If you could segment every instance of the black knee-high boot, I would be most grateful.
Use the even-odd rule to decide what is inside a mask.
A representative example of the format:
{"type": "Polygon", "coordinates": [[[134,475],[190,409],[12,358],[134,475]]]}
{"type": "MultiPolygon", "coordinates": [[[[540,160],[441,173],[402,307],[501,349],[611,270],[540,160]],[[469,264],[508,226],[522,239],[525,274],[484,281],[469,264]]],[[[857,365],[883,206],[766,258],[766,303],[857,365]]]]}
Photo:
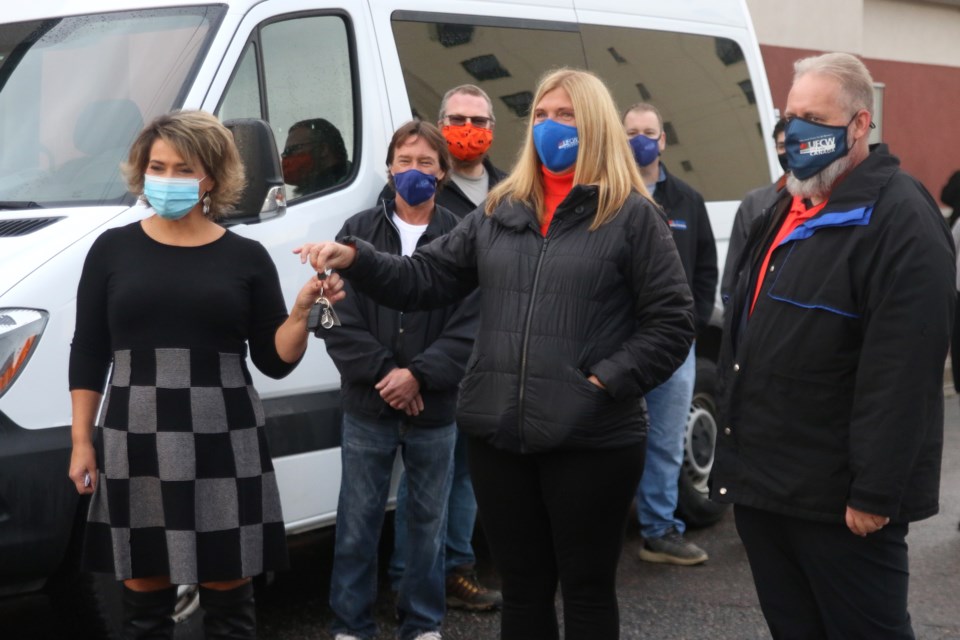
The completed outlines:
{"type": "Polygon", "coordinates": [[[178,588],[174,586],[156,591],[141,592],[132,590],[123,586],[123,602],[124,614],[122,640],[172,640],[175,624],[172,615],[174,610],[178,588]]]}
{"type": "Polygon", "coordinates": [[[223,591],[200,587],[200,604],[204,611],[204,627],[207,640],[256,640],[256,621],[254,595],[254,588],[251,581],[240,587],[223,591]]]}

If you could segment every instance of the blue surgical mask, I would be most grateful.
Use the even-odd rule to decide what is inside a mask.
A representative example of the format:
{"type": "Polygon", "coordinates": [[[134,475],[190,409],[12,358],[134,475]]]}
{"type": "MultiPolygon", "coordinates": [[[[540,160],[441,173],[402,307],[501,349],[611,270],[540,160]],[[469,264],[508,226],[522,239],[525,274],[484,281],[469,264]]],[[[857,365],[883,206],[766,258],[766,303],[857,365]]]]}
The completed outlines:
{"type": "Polygon", "coordinates": [[[797,117],[793,117],[787,122],[784,141],[786,150],[787,164],[793,175],[800,180],[805,180],[815,176],[837,160],[845,156],[849,151],[847,143],[847,133],[849,125],[834,126],[821,124],[797,117]]]}
{"type": "Polygon", "coordinates": [[[647,137],[646,135],[640,134],[628,139],[635,158],[639,166],[644,167],[648,166],[656,160],[660,153],[659,148],[659,139],[647,137]]]}
{"type": "Polygon", "coordinates": [[[533,126],[533,137],[535,146],[541,161],[549,171],[556,173],[562,172],[574,165],[577,159],[579,145],[578,138],[578,131],[576,127],[562,124],[550,119],[546,119],[533,126]]]}
{"type": "Polygon", "coordinates": [[[200,200],[200,183],[203,178],[167,178],[146,174],[144,178],[144,195],[155,212],[161,217],[171,220],[177,220],[184,217],[200,200]]]}
{"type": "Polygon", "coordinates": [[[392,175],[397,194],[411,206],[416,206],[428,200],[436,194],[437,176],[422,172],[416,169],[411,169],[392,175]]]}

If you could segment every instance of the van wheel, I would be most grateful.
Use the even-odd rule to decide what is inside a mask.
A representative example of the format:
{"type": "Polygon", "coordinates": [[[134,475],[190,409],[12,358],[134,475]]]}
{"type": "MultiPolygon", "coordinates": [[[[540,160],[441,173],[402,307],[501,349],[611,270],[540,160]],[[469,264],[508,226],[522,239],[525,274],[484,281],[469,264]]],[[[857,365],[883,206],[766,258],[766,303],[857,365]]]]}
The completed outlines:
{"type": "MultiPolygon", "coordinates": [[[[64,637],[74,640],[120,640],[122,636],[122,583],[111,575],[79,571],[79,563],[83,526],[83,520],[78,517],[65,560],[56,574],[50,578],[45,590],[49,598],[64,637]]],[[[174,640],[203,640],[202,615],[199,609],[199,593],[196,586],[180,586],[173,616],[176,623],[174,640]]],[[[86,513],[87,500],[81,500],[78,513],[86,513]]]]}
{"type": "Polygon", "coordinates": [[[697,358],[695,389],[687,422],[684,445],[684,460],[679,479],[677,516],[691,528],[707,527],[718,522],[729,506],[709,500],[708,482],[714,459],[714,453],[718,430],[717,423],[717,375],[715,363],[705,358],[697,358]]]}

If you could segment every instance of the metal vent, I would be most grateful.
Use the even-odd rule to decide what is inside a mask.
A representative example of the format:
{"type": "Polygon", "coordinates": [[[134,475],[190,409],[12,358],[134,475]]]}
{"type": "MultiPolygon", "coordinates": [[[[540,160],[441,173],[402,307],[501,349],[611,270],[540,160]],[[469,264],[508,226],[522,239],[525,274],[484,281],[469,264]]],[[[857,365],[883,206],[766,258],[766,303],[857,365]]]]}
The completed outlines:
{"type": "Polygon", "coordinates": [[[10,237],[23,236],[48,226],[64,218],[60,217],[45,217],[43,218],[31,218],[0,220],[0,237],[10,237]]]}

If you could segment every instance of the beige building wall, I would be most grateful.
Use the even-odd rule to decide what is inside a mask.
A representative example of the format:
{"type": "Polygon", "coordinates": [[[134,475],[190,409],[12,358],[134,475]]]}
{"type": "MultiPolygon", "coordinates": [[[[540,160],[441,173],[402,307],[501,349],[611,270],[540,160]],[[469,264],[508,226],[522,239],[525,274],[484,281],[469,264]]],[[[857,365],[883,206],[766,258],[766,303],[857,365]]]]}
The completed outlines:
{"type": "Polygon", "coordinates": [[[819,51],[845,51],[869,58],[949,66],[960,66],[960,1],[943,0],[936,2],[921,0],[747,0],[759,42],[764,45],[819,51]]]}

